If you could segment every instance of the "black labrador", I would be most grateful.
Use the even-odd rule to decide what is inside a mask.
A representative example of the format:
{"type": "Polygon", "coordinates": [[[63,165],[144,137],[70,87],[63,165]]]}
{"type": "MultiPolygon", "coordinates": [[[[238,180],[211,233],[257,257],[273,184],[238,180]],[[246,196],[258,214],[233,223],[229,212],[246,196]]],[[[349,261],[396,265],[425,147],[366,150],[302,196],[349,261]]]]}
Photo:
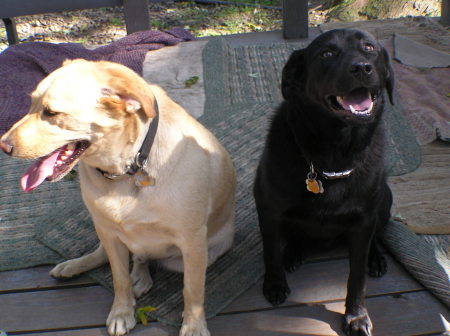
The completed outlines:
{"type": "Polygon", "coordinates": [[[378,278],[387,272],[386,261],[378,249],[375,234],[389,221],[392,195],[386,181],[383,159],[384,132],[380,121],[385,101],[382,90],[386,89],[392,104],[393,86],[393,73],[386,50],[369,34],[357,30],[341,29],[327,32],[319,36],[305,49],[294,51],[282,71],[282,93],[284,98],[271,123],[264,151],[258,167],[254,188],[254,194],[263,241],[265,270],[263,292],[268,301],[275,305],[283,303],[290,292],[284,271],[294,271],[301,262],[301,249],[308,242],[322,240],[344,240],[349,246],[350,271],[347,287],[346,308],[343,328],[347,335],[371,335],[372,325],[364,303],[366,288],[365,273],[378,278]]]}

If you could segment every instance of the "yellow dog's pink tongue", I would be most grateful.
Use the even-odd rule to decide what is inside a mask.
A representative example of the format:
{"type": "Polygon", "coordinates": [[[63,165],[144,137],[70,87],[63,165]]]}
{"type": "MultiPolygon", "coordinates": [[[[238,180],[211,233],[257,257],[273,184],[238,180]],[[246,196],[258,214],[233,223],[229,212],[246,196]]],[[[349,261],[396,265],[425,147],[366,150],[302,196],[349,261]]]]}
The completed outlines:
{"type": "Polygon", "coordinates": [[[58,150],[46,157],[40,159],[27,169],[27,170],[23,175],[21,179],[21,185],[22,189],[26,192],[30,192],[42,183],[47,177],[52,175],[54,166],[60,152],[59,150],[58,150]]]}

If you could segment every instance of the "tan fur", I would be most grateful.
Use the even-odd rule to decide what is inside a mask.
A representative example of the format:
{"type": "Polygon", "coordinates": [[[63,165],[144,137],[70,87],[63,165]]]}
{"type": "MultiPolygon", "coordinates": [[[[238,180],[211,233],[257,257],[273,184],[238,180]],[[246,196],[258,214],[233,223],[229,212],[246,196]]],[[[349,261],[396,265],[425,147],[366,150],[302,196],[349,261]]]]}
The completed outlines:
{"type": "Polygon", "coordinates": [[[89,255],[57,265],[50,273],[56,277],[70,277],[98,266],[109,260],[113,275],[115,298],[107,323],[110,335],[123,335],[135,326],[134,313],[135,295],[141,295],[150,289],[152,282],[146,263],[146,259],[159,259],[166,267],[184,272],[184,321],[179,335],[209,335],[204,316],[204,288],[206,267],[231,246],[233,236],[235,173],[228,154],[215,137],[168,97],[160,87],[150,85],[128,68],[109,62],[90,62],[78,60],[67,62],[41,82],[32,95],[33,103],[29,113],[1,138],[14,146],[13,156],[29,159],[37,159],[72,141],[87,140],[92,143],[81,157],[79,166],[80,182],[84,202],[90,212],[101,243],[98,250],[89,255]],[[151,120],[155,115],[156,102],[159,107],[160,117],[158,130],[145,170],[157,181],[153,187],[136,188],[134,176],[125,175],[113,181],[107,179],[95,169],[99,168],[111,174],[123,175],[139,149],[151,120]],[[130,251],[133,255],[134,267],[130,276],[128,263],[130,251]],[[55,113],[51,118],[42,114],[44,107],[55,113]]]}

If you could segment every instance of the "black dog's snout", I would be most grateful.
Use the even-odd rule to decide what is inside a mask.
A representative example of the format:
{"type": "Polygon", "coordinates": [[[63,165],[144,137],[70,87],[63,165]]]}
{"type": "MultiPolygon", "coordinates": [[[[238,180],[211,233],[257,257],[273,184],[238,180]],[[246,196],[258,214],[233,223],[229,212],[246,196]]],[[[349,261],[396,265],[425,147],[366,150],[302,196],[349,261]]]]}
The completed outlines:
{"type": "Polygon", "coordinates": [[[372,73],[373,69],[372,65],[368,63],[360,62],[359,62],[351,65],[349,70],[352,74],[357,75],[369,75],[372,73]]]}
{"type": "Polygon", "coordinates": [[[0,147],[2,151],[9,155],[12,155],[13,149],[13,145],[4,140],[0,141],[0,147]]]}

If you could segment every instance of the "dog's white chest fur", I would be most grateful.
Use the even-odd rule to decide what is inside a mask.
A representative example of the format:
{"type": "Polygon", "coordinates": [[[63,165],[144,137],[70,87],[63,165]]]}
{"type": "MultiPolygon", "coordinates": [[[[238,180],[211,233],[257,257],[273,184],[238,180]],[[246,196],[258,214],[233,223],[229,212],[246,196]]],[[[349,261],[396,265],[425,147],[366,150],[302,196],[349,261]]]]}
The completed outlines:
{"type": "Polygon", "coordinates": [[[157,186],[141,188],[134,185],[132,177],[125,176],[122,180],[110,181],[103,177],[92,179],[92,175],[98,173],[80,163],[80,177],[83,197],[96,225],[101,225],[112,236],[118,237],[128,248],[133,254],[145,258],[153,258],[158,259],[171,257],[179,254],[179,250],[173,243],[177,233],[176,227],[172,227],[172,222],[167,219],[167,215],[158,211],[165,200],[155,196],[160,194],[157,186]]]}

